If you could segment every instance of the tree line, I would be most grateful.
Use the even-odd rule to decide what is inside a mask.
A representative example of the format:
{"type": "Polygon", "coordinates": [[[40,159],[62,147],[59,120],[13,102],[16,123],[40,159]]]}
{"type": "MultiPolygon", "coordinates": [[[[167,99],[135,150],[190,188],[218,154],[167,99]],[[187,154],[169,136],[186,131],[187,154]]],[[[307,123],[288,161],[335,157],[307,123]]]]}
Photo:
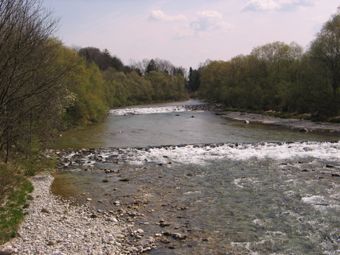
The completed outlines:
{"type": "Polygon", "coordinates": [[[264,111],[272,111],[294,113],[305,113],[317,120],[325,120],[340,113],[340,95],[339,91],[340,83],[340,11],[326,22],[306,51],[296,43],[287,44],[282,42],[275,42],[254,48],[250,54],[237,56],[228,61],[211,61],[203,65],[197,70],[190,69],[189,74],[188,88],[200,97],[209,101],[222,103],[228,107],[247,110],[264,111]]]}
{"type": "Polygon", "coordinates": [[[117,56],[112,56],[108,50],[102,50],[92,47],[83,48],[78,50],[66,47],[53,35],[56,24],[50,13],[46,12],[39,0],[0,0],[0,158],[7,161],[11,151],[29,156],[38,145],[44,145],[49,138],[67,128],[98,122],[105,118],[109,108],[137,104],[166,101],[173,101],[188,98],[188,90],[206,100],[223,103],[229,107],[249,110],[274,111],[297,113],[310,113],[314,119],[327,119],[338,114],[340,109],[340,13],[335,14],[324,26],[306,52],[296,43],[289,44],[276,42],[255,48],[249,55],[238,56],[228,61],[209,61],[196,70],[190,68],[188,80],[184,68],[173,66],[169,61],[158,59],[145,60],[126,66],[117,56]]]}
{"type": "Polygon", "coordinates": [[[56,24],[50,13],[46,12],[42,5],[40,0],[0,0],[0,158],[7,162],[11,152],[19,153],[28,156],[37,145],[43,144],[54,134],[71,127],[79,125],[84,125],[100,121],[105,117],[109,108],[127,105],[182,99],[188,98],[185,83],[184,69],[175,67],[168,61],[156,59],[145,60],[132,66],[125,66],[120,59],[110,54],[107,50],[102,51],[98,49],[89,47],[77,50],[66,47],[57,39],[53,35],[56,24]]]}

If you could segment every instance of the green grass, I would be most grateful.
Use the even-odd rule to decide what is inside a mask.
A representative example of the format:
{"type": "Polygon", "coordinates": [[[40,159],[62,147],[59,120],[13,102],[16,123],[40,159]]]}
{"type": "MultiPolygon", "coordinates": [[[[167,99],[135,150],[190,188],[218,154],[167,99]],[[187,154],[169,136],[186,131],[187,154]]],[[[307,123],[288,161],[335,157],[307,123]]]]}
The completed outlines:
{"type": "Polygon", "coordinates": [[[18,167],[10,164],[6,165],[1,163],[0,168],[0,206],[0,245],[8,241],[12,238],[16,236],[17,230],[19,225],[22,221],[24,217],[23,206],[25,205],[28,195],[33,191],[33,187],[31,183],[21,173],[18,167]]]}
{"type": "Polygon", "coordinates": [[[11,163],[5,164],[0,161],[0,245],[8,241],[12,238],[16,236],[18,227],[24,218],[24,207],[27,203],[28,198],[30,197],[29,193],[33,192],[33,186],[27,177],[32,176],[40,172],[55,169],[57,160],[54,158],[47,158],[38,153],[33,153],[30,158],[23,157],[23,156],[12,159],[11,163]]]}

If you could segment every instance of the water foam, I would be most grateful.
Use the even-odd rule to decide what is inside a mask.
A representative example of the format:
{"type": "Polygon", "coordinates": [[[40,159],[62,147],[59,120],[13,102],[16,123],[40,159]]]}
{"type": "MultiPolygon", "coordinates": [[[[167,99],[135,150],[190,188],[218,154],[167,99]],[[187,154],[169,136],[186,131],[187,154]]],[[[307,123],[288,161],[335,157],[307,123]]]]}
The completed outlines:
{"type": "MultiPolygon", "coordinates": [[[[281,161],[301,159],[321,160],[334,162],[336,165],[340,165],[340,142],[333,143],[329,142],[296,142],[294,143],[272,143],[250,144],[191,145],[155,147],[147,148],[120,148],[102,149],[86,151],[72,152],[64,155],[64,161],[72,164],[76,160],[80,161],[82,165],[92,166],[97,162],[109,162],[116,161],[125,162],[134,165],[142,165],[146,163],[152,163],[168,165],[179,163],[182,164],[196,164],[201,165],[208,164],[216,160],[233,160],[237,161],[260,160],[272,160],[281,161]]],[[[242,186],[244,183],[240,182],[234,184],[242,186]]]]}
{"type": "Polygon", "coordinates": [[[145,107],[139,108],[135,107],[118,109],[114,109],[110,110],[110,113],[114,115],[122,116],[129,115],[137,115],[148,114],[163,113],[182,112],[190,111],[189,109],[184,106],[164,106],[160,107],[145,107]]]}
{"type": "Polygon", "coordinates": [[[238,145],[230,144],[226,144],[215,146],[196,146],[194,145],[153,148],[146,150],[142,150],[132,149],[129,154],[128,159],[131,163],[138,164],[142,164],[145,162],[153,162],[165,164],[171,162],[175,162],[185,164],[204,164],[210,161],[225,159],[243,161],[253,159],[262,160],[267,159],[280,160],[284,160],[304,158],[314,158],[318,159],[339,162],[340,164],[340,142],[335,143],[323,142],[325,143],[315,142],[306,142],[302,143],[285,143],[279,144],[275,143],[251,144],[244,144],[238,145]]]}

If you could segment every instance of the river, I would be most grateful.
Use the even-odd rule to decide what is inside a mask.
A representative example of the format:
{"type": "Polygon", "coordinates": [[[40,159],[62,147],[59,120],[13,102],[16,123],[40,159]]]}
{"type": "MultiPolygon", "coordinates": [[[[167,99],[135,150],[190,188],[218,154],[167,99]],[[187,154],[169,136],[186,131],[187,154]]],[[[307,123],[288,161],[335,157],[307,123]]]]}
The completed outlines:
{"type": "Polygon", "coordinates": [[[87,198],[92,198],[92,206],[105,211],[114,211],[144,231],[142,242],[151,237],[156,240],[157,248],[150,250],[148,254],[330,254],[339,254],[340,230],[340,136],[297,132],[280,128],[250,124],[228,120],[207,111],[189,111],[181,105],[195,105],[201,102],[192,100],[187,102],[147,106],[113,110],[103,124],[65,134],[58,143],[58,148],[72,148],[60,153],[61,163],[53,188],[55,193],[69,199],[74,199],[80,203],[85,203],[87,198]]]}

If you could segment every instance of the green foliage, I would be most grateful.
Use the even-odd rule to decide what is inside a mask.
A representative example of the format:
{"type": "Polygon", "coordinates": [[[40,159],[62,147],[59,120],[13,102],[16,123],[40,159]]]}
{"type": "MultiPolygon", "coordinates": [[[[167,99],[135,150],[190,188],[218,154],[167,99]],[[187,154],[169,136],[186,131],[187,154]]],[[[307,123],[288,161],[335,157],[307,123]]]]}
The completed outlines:
{"type": "Polygon", "coordinates": [[[208,63],[199,70],[200,82],[199,92],[200,97],[216,102],[223,102],[228,108],[246,109],[256,111],[268,111],[296,113],[311,113],[314,119],[326,119],[339,113],[340,109],[339,87],[340,83],[340,16],[336,15],[327,23],[312,45],[310,50],[304,54],[301,47],[294,43],[288,45],[281,42],[274,42],[254,49],[250,55],[236,57],[229,61],[216,61],[208,63]]]}
{"type": "Polygon", "coordinates": [[[0,168],[0,203],[1,205],[0,210],[0,245],[4,243],[12,238],[16,236],[16,231],[24,216],[23,211],[23,207],[26,202],[28,194],[33,191],[33,187],[31,183],[25,178],[21,175],[17,167],[9,164],[5,165],[1,163],[0,168]]]}

